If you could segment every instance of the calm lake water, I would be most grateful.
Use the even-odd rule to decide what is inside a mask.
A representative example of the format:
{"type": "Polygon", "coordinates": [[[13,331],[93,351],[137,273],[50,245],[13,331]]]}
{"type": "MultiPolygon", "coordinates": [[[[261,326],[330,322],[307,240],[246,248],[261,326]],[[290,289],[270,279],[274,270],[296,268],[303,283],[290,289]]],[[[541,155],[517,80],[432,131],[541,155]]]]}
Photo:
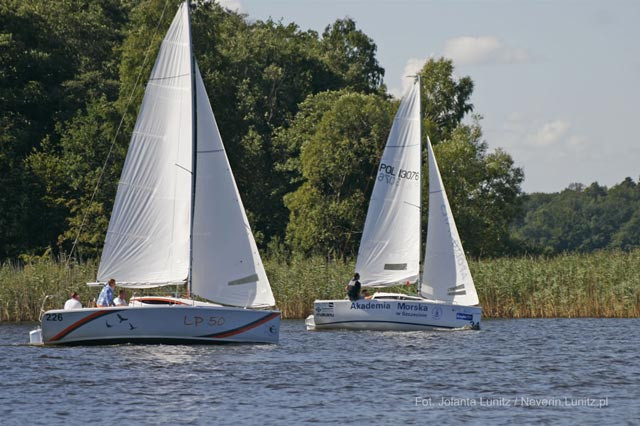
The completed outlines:
{"type": "Polygon", "coordinates": [[[280,345],[201,346],[121,345],[94,347],[31,347],[26,344],[31,325],[0,325],[0,424],[18,424],[101,423],[150,424],[298,424],[303,422],[353,424],[425,424],[429,423],[504,424],[536,423],[555,424],[637,424],[640,420],[640,319],[543,319],[535,320],[485,320],[481,331],[449,332],[305,332],[303,321],[282,321],[280,345]]]}

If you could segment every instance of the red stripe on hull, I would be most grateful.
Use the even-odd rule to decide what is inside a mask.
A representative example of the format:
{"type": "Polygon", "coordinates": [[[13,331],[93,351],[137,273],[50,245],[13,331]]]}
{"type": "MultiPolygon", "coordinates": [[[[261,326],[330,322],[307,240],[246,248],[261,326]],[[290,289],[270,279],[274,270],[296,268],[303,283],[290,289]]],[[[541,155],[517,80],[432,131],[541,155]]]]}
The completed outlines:
{"type": "Polygon", "coordinates": [[[221,338],[230,337],[247,331],[257,327],[271,320],[280,316],[280,312],[269,314],[262,318],[258,320],[241,327],[227,331],[210,335],[203,336],[201,337],[216,338],[221,338]]]}
{"type": "Polygon", "coordinates": [[[111,310],[97,311],[90,314],[78,321],[69,326],[53,337],[48,341],[57,341],[81,326],[93,320],[108,314],[123,311],[120,309],[117,310],[111,310]]]}

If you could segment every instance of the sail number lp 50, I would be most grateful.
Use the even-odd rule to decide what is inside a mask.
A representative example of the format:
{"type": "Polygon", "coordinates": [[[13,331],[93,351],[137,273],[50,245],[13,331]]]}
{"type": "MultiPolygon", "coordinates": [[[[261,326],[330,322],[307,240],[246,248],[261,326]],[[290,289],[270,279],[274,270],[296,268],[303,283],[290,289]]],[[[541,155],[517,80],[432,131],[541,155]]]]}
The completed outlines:
{"type": "Polygon", "coordinates": [[[193,316],[185,315],[183,323],[186,326],[190,326],[197,327],[202,324],[205,324],[209,326],[219,326],[224,325],[225,321],[224,317],[220,316],[211,316],[207,318],[200,316],[193,316]]]}

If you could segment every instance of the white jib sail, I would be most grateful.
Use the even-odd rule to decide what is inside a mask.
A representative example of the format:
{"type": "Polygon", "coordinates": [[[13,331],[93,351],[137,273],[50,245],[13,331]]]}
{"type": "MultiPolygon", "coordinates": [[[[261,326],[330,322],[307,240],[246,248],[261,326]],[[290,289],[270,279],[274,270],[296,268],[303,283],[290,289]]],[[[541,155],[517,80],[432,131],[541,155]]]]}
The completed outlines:
{"type": "Polygon", "coordinates": [[[423,276],[420,293],[422,297],[432,300],[471,306],[479,303],[477,294],[451,210],[430,141],[427,137],[429,177],[429,212],[423,276]]]}
{"type": "Polygon", "coordinates": [[[380,163],[368,210],[355,269],[360,274],[362,286],[383,286],[416,281],[419,275],[420,239],[420,215],[421,165],[420,84],[416,81],[402,100],[391,129],[380,163]]]}
{"type": "Polygon", "coordinates": [[[197,147],[196,190],[194,210],[192,285],[193,293],[213,301],[234,306],[274,306],[275,301],[228,161],[222,141],[200,73],[196,66],[197,120],[197,147]]]}
{"type": "Polygon", "coordinates": [[[192,137],[192,81],[190,67],[191,56],[189,34],[188,8],[182,3],[162,43],[148,83],[131,140],[118,188],[97,276],[98,281],[102,282],[114,277],[120,285],[132,287],[149,287],[184,281],[188,277],[191,203],[192,137]]]}

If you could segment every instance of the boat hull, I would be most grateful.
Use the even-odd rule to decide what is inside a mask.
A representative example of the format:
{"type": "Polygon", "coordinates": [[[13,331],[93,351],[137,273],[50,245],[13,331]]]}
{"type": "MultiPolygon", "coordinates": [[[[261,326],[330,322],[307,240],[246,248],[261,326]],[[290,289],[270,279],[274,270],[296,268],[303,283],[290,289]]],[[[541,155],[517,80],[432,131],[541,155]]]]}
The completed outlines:
{"type": "Polygon", "coordinates": [[[401,331],[479,329],[481,320],[482,310],[480,306],[465,306],[439,303],[423,300],[359,300],[354,302],[347,300],[318,300],[314,302],[314,314],[306,319],[307,330],[336,329],[375,330],[396,330],[401,331]]]}
{"type": "Polygon", "coordinates": [[[42,340],[44,344],[98,344],[131,343],[209,344],[224,343],[277,343],[279,338],[280,312],[272,310],[259,310],[217,306],[130,306],[103,308],[88,308],[72,310],[49,310],[42,317],[42,340]]]}

